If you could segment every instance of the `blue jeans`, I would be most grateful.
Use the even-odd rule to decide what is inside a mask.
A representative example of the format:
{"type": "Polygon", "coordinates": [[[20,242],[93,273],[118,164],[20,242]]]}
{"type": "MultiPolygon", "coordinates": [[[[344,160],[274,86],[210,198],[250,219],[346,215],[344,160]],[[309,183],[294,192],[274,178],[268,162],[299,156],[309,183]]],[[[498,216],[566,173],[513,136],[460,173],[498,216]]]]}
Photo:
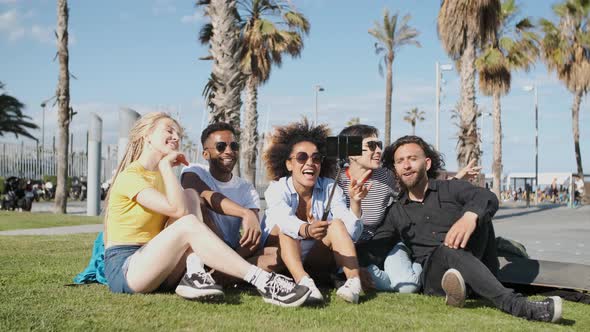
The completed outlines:
{"type": "Polygon", "coordinates": [[[372,264],[367,267],[375,284],[377,290],[384,291],[392,291],[402,293],[414,293],[419,291],[421,287],[420,277],[422,270],[422,266],[418,263],[412,262],[409,249],[402,242],[398,242],[388,254],[384,262],[384,270],[380,270],[376,265],[372,264]]]}

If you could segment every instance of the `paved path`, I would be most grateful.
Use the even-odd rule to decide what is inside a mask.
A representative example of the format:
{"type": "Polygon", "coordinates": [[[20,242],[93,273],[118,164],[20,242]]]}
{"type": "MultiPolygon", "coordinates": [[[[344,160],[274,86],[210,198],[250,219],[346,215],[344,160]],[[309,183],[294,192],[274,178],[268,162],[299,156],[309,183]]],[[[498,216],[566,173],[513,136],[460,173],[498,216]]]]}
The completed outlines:
{"type": "Polygon", "coordinates": [[[42,228],[28,229],[14,230],[4,231],[0,231],[0,235],[63,235],[67,234],[90,233],[95,233],[99,232],[103,230],[103,224],[93,224],[91,225],[65,226],[61,227],[42,228]]]}
{"type": "MultiPolygon", "coordinates": [[[[508,206],[501,208],[496,215],[494,222],[496,235],[512,239],[524,244],[529,254],[532,258],[585,264],[590,266],[590,206],[584,206],[580,208],[571,209],[564,206],[548,205],[537,207],[526,208],[521,204],[507,204],[508,206]]],[[[101,224],[89,225],[60,227],[36,229],[1,231],[0,235],[49,235],[99,232],[103,229],[101,224]]],[[[68,204],[68,212],[74,214],[86,214],[86,202],[79,202],[75,201],[68,204]]],[[[40,202],[33,205],[33,212],[48,212],[52,210],[53,203],[40,202]]]]}
{"type": "Polygon", "coordinates": [[[572,209],[562,206],[544,206],[540,208],[533,207],[528,209],[519,207],[499,210],[494,220],[496,235],[512,239],[524,244],[531,258],[585,264],[590,266],[590,205],[572,209]]]}

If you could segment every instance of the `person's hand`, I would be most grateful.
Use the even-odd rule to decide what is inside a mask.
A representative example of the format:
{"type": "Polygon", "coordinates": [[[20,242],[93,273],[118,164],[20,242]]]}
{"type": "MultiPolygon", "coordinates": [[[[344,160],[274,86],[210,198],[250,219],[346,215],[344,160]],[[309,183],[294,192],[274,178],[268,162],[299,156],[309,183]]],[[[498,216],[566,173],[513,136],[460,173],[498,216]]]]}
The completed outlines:
{"type": "Polygon", "coordinates": [[[371,176],[372,170],[368,170],[358,179],[351,179],[351,181],[348,188],[349,194],[351,201],[359,202],[366,197],[369,191],[372,186],[372,184],[365,185],[366,181],[371,176]]]}
{"type": "Polygon", "coordinates": [[[361,281],[361,285],[364,291],[366,291],[375,290],[376,288],[374,281],[366,267],[363,267],[359,269],[359,276],[361,281]]]}
{"type": "Polygon", "coordinates": [[[327,234],[329,223],[328,221],[322,221],[315,219],[311,213],[308,217],[309,226],[305,226],[308,228],[308,233],[311,238],[321,241],[327,234]]]}
{"type": "Polygon", "coordinates": [[[164,165],[168,165],[171,167],[175,167],[181,164],[188,166],[189,164],[187,160],[185,155],[181,152],[177,151],[171,151],[160,160],[159,165],[160,166],[164,165]]]}
{"type": "Polygon", "coordinates": [[[455,178],[470,181],[474,179],[479,175],[482,168],[481,166],[475,166],[476,159],[472,159],[468,164],[455,175],[455,178]]]}
{"type": "Polygon", "coordinates": [[[245,209],[248,211],[242,216],[242,227],[243,233],[239,243],[241,247],[247,248],[253,252],[258,246],[260,242],[261,234],[261,230],[260,223],[258,217],[255,212],[249,209],[245,209]]]}
{"type": "Polygon", "coordinates": [[[457,220],[447,233],[444,241],[444,245],[451,248],[456,249],[461,248],[465,248],[468,242],[470,237],[476,229],[477,223],[477,214],[471,212],[467,212],[458,220],[457,220]]]}

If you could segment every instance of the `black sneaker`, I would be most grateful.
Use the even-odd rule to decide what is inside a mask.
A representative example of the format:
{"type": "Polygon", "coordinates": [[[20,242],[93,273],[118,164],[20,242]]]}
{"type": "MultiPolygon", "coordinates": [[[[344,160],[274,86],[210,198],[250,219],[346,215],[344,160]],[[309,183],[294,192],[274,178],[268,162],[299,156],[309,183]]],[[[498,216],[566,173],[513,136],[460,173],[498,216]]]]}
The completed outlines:
{"type": "Polygon", "coordinates": [[[539,321],[546,322],[550,322],[554,323],[558,321],[562,318],[562,299],[558,296],[553,296],[545,299],[541,301],[527,301],[524,306],[523,311],[519,316],[529,320],[539,321]]]}
{"type": "Polygon", "coordinates": [[[217,285],[211,276],[205,272],[199,272],[191,275],[185,274],[176,288],[175,293],[182,297],[189,300],[214,300],[223,298],[224,294],[222,290],[221,286],[217,285]]]}
{"type": "Polygon", "coordinates": [[[442,278],[441,282],[441,286],[445,292],[446,296],[446,304],[450,306],[457,307],[463,307],[465,303],[466,295],[466,288],[464,280],[461,274],[458,270],[454,269],[450,269],[445,272],[442,278]]]}
{"type": "Polygon", "coordinates": [[[291,279],[279,274],[271,273],[270,277],[265,284],[264,291],[259,290],[265,302],[280,306],[291,307],[301,306],[308,298],[311,292],[308,287],[302,285],[298,285],[291,279]]]}

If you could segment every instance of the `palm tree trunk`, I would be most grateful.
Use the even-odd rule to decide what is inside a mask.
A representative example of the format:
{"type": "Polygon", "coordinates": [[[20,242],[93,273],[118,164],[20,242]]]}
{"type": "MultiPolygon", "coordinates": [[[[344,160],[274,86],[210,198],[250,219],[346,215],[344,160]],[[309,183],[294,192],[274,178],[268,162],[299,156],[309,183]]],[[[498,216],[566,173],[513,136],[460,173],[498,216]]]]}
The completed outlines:
{"type": "Polygon", "coordinates": [[[415,136],[415,130],[416,124],[412,123],[412,135],[415,136]]]}
{"type": "Polygon", "coordinates": [[[385,139],[385,146],[389,146],[391,142],[391,124],[392,102],[392,88],[393,90],[392,81],[392,71],[393,57],[389,55],[388,59],[387,64],[386,91],[385,110],[385,131],[384,135],[385,139]]]}
{"type": "Polygon", "coordinates": [[[211,20],[213,32],[210,42],[210,51],[213,58],[213,66],[211,76],[212,81],[214,85],[212,101],[213,105],[210,115],[210,123],[221,122],[227,122],[234,126],[235,129],[240,129],[240,109],[242,104],[240,95],[243,88],[243,76],[239,67],[241,50],[241,46],[239,36],[239,30],[234,13],[236,4],[236,0],[211,0],[210,4],[207,9],[211,20]]]}
{"type": "Polygon", "coordinates": [[[69,127],[70,117],[70,109],[69,104],[70,100],[69,87],[69,69],[68,65],[69,61],[68,42],[68,10],[67,0],[58,0],[57,7],[57,27],[58,57],[60,66],[58,86],[57,90],[58,112],[58,124],[57,175],[57,181],[54,211],[56,213],[66,213],[67,199],[66,185],[68,170],[69,127]]]}
{"type": "Polygon", "coordinates": [[[256,186],[256,165],[258,141],[258,132],[257,127],[258,123],[257,102],[257,90],[258,84],[253,75],[248,78],[246,89],[247,88],[244,125],[244,130],[241,135],[242,157],[244,164],[244,172],[243,177],[254,185],[256,186]]]}
{"type": "Polygon", "coordinates": [[[493,179],[493,184],[492,188],[494,193],[500,199],[501,182],[502,168],[503,170],[502,161],[502,136],[501,113],[501,101],[499,92],[495,92],[493,96],[493,114],[494,136],[493,161],[492,167],[493,179]]]}
{"type": "Polygon", "coordinates": [[[477,107],[475,101],[475,60],[476,56],[475,47],[475,40],[473,39],[468,42],[464,52],[461,58],[461,91],[460,130],[458,135],[457,152],[457,159],[459,168],[465,167],[471,160],[475,159],[477,164],[479,164],[480,152],[479,139],[477,129],[477,107]]]}
{"type": "Polygon", "coordinates": [[[579,112],[581,101],[581,99],[583,92],[579,91],[575,93],[574,103],[572,109],[572,119],[573,133],[575,153],[577,168],[578,177],[584,181],[584,174],[582,164],[582,160],[580,147],[579,136],[579,112]]]}

